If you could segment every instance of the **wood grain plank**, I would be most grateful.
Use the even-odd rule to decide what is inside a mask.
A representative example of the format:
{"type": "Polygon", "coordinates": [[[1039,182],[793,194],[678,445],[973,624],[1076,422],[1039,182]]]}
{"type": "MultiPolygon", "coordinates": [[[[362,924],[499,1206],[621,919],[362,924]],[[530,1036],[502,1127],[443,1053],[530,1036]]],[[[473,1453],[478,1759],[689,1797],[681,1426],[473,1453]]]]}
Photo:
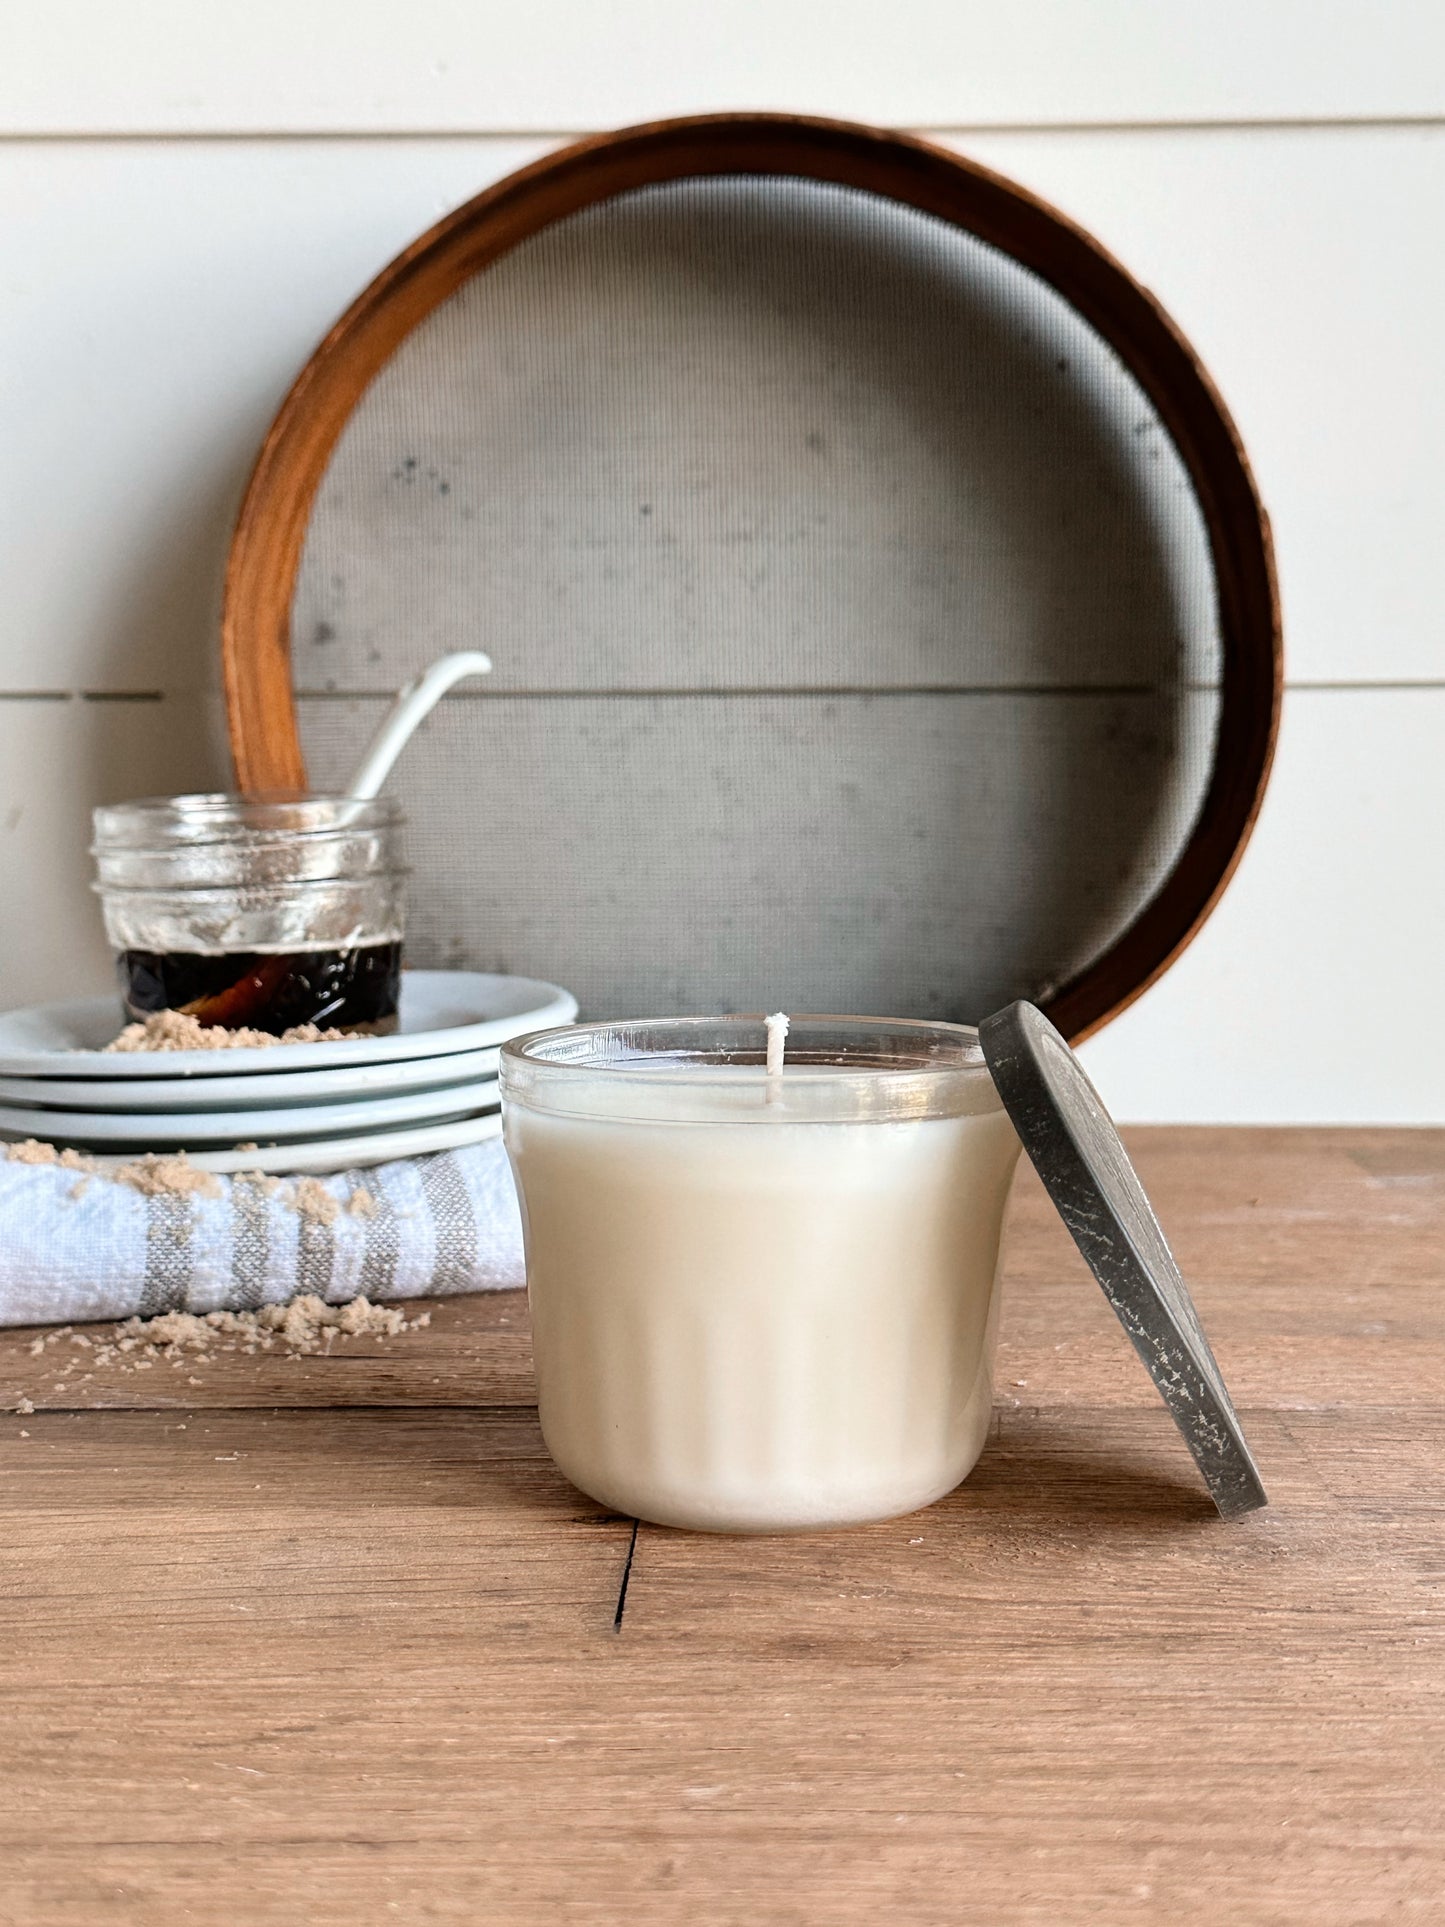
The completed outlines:
{"type": "Polygon", "coordinates": [[[377,1],[314,0],[301,10],[280,0],[251,0],[243,33],[229,17],[190,9],[180,0],[134,0],[123,32],[101,0],[55,0],[17,44],[0,86],[0,126],[9,131],[151,133],[589,128],[690,110],[772,107],[928,125],[1435,114],[1445,111],[1438,12],[1403,0],[1368,14],[1353,0],[1274,0],[1266,9],[1226,0],[1207,11],[1131,6],[1120,0],[1081,12],[1063,0],[1024,0],[1005,10],[968,0],[907,0],[886,12],[849,0],[834,8],[825,33],[803,0],[784,0],[761,19],[743,0],[724,0],[705,12],[627,0],[600,15],[579,0],[545,9],[457,9],[443,0],[419,0],[401,17],[377,1]]]}
{"type": "Polygon", "coordinates": [[[1445,952],[1445,894],[1423,883],[1422,826],[1445,820],[1445,769],[1437,752],[1445,725],[1445,689],[1326,691],[1295,689],[1287,693],[1277,761],[1255,834],[1214,915],[1158,987],[1085,1046],[1085,1064],[1116,1115],[1138,1121],[1437,1125],[1445,1121],[1445,1030],[1418,1016],[1433,1004],[1434,960],[1445,952]]]}
{"type": "MultiPolygon", "coordinates": [[[[644,1529],[621,1635],[609,1623],[624,1531],[561,1485],[525,1415],[213,1414],[179,1434],[158,1414],[44,1418],[24,1448],[4,1442],[16,1637],[0,1664],[7,1714],[7,1895],[24,1920],[180,1920],[202,1891],[244,1921],[382,1919],[387,1899],[440,1918],[676,1920],[684,1908],[721,1920],[957,1919],[962,1891],[975,1919],[1018,1921],[1208,1917],[1244,1921],[1402,1919],[1438,1900],[1444,1867],[1435,1777],[1443,1761],[1438,1496],[1392,1476],[1402,1455],[1445,1446],[1445,1413],[1403,1424],[1379,1414],[1291,1417],[1296,1459],[1269,1512],[1233,1530],[1210,1519],[1163,1414],[1108,1414],[1086,1449],[1072,1417],[1012,1416],[961,1493],[914,1519],[846,1534],[740,1543],[644,1529]]],[[[1268,1460],[1282,1457],[1275,1420],[1251,1413],[1268,1460]]]]}
{"type": "MultiPolygon", "coordinates": [[[[304,533],[289,614],[293,683],[304,691],[389,692],[466,634],[485,635],[495,668],[480,692],[833,688],[1179,687],[1221,678],[1220,625],[1237,621],[1241,649],[1261,644],[1252,601],[1235,617],[1244,545],[1215,595],[1205,503],[1224,554],[1220,503],[1233,481],[1182,373],[1169,377],[1121,319],[1110,346],[1063,296],[997,250],[1030,245],[1019,214],[989,209],[976,181],[945,163],[936,194],[995,245],[876,194],[910,192],[917,156],[886,181],[870,180],[862,157],[798,142],[772,164],[868,180],[874,191],[746,175],[769,164],[765,150],[733,153],[729,180],[660,179],[665,167],[718,165],[716,122],[693,154],[616,163],[646,186],[536,230],[478,274],[493,247],[485,215],[453,237],[445,298],[393,346],[423,297],[398,283],[309,376],[308,404],[265,463],[238,556],[260,555],[261,577],[236,577],[244,604],[227,619],[246,652],[287,613],[263,605],[258,583],[287,582],[304,533]],[[1192,448],[1200,499],[1165,423],[1192,448]],[[1124,362],[1162,388],[1157,410],[1124,362]]],[[[1069,286],[1066,247],[1055,236],[1036,265],[1069,286]]],[[[607,179],[607,157],[593,149],[581,178],[607,179]]],[[[1103,305],[1122,316],[1129,297],[1113,290],[1103,305]]]]}
{"type": "MultiPolygon", "coordinates": [[[[1229,1528],[1212,1517],[1180,1441],[1031,1180],[1017,1189],[996,1425],[977,1472],[950,1498],[914,1517],[852,1532],[747,1541],[641,1529],[620,1631],[612,1623],[630,1527],[571,1490],[549,1464],[531,1411],[521,1301],[514,1294],[452,1302],[382,1356],[217,1361],[191,1409],[113,1411],[51,1411],[0,1421],[2,1599],[0,1921],[166,1927],[203,1916],[256,1927],[389,1921],[833,1923],[1070,1923],[1224,1920],[1246,1927],[1437,1921],[1445,1895],[1445,1833],[1437,1790],[1445,1759],[1445,1500],[1433,1471],[1445,1446],[1445,1308],[1438,1294],[1445,1132],[1159,1131],[1132,1134],[1135,1153],[1198,1293],[1272,1490],[1272,1506],[1229,1528]]],[[[22,1334],[0,1340],[4,1372],[30,1357],[22,1334]]]]}
{"type": "Polygon", "coordinates": [[[94,994],[111,988],[113,965],[97,900],[90,887],[95,872],[89,852],[92,807],[132,796],[206,789],[223,782],[226,757],[223,718],[196,695],[141,701],[40,700],[0,702],[0,916],[0,1010],[66,995],[94,994]]]}
{"type": "MultiPolygon", "coordinates": [[[[522,1292],[488,1292],[428,1304],[430,1325],[395,1338],[360,1338],[337,1341],[329,1355],[219,1350],[152,1363],[141,1372],[126,1358],[102,1366],[69,1338],[56,1339],[36,1358],[29,1348],[41,1334],[21,1327],[0,1333],[0,1406],[12,1409],[22,1396],[41,1410],[151,1410],[176,1413],[231,1408],[291,1409],[455,1406],[530,1407],[536,1403],[525,1296],[522,1292]]],[[[97,1337],[114,1327],[92,1326],[75,1329],[97,1337]]]]}
{"type": "Polygon", "coordinates": [[[0,360],[16,371],[5,410],[13,462],[0,481],[0,561],[11,589],[0,642],[0,689],[192,690],[219,686],[215,631],[224,558],[246,479],[268,423],[299,366],[339,313],[392,256],[448,208],[535,156],[539,142],[427,142],[421,150],[303,142],[260,145],[0,144],[0,207],[13,275],[0,318],[0,360]]]}
{"type": "MultiPolygon", "coordinates": [[[[1019,995],[1041,1002],[1110,946],[1149,899],[1187,840],[1210,769],[1214,699],[1195,694],[799,694],[782,696],[645,696],[492,700],[447,699],[428,720],[397,774],[413,878],[407,946],[418,964],[542,975],[568,985],[589,1015],[767,1009],[877,1011],[972,1022],[1019,995]],[[539,798],[565,798],[566,832],[539,798]]],[[[374,728],[378,704],[312,698],[299,705],[310,774],[319,787],[341,782],[374,728]]]]}
{"type": "MultiPolygon", "coordinates": [[[[206,674],[216,580],[245,475],[287,384],[325,330],[385,263],[442,214],[547,149],[546,140],[438,140],[0,143],[0,209],[13,275],[0,320],[0,358],[17,372],[5,415],[12,456],[0,519],[0,554],[10,599],[0,642],[0,689],[186,687],[206,674]]],[[[988,134],[958,139],[964,152],[1050,199],[1091,231],[1155,292],[1199,351],[1238,422],[1276,531],[1291,676],[1357,682],[1441,679],[1433,543],[1440,520],[1445,391],[1435,377],[1436,317],[1445,298],[1445,263],[1419,239],[1445,204],[1445,128],[988,134]]]]}
{"type": "Polygon", "coordinates": [[[1445,129],[1399,129],[1374,133],[1122,134],[1111,136],[980,135],[959,141],[967,155],[1022,181],[1091,228],[1165,304],[1209,368],[1240,428],[1274,529],[1285,621],[1287,672],[1301,681],[1439,680],[1441,662],[1431,587],[1416,561],[1441,515],[1442,481],[1431,452],[1439,444],[1445,401],[1439,385],[1419,387],[1405,369],[1418,319],[1445,299],[1445,261],[1419,246],[1419,220],[1445,217],[1445,129]],[[1370,445],[1389,448],[1389,474],[1369,515],[1378,519],[1367,554],[1352,554],[1362,515],[1353,461],[1370,445]],[[1345,295],[1336,250],[1347,233],[1358,281],[1345,295]],[[1330,371],[1353,365],[1369,372],[1355,385],[1330,371]],[[1298,379],[1314,392],[1304,407],[1291,391],[1298,379]]]}

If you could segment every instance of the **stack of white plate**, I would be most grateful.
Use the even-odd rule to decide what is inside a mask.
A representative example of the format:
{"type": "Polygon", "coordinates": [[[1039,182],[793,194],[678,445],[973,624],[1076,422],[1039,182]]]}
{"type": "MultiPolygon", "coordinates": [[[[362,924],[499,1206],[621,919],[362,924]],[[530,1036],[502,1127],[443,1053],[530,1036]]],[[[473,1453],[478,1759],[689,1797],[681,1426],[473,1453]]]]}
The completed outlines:
{"type": "Polygon", "coordinates": [[[407,971],[403,977],[398,1030],[390,1035],[246,1049],[106,1054],[103,1049],[124,1022],[113,997],[58,1003],[0,1014],[0,1140],[36,1139],[118,1159],[185,1150],[197,1165],[216,1172],[312,1173],[345,1169],[477,1142],[500,1130],[497,1070],[500,1046],[515,1036],[572,1021],[578,1006],[569,994],[548,983],[514,977],[462,972],[407,971]]]}

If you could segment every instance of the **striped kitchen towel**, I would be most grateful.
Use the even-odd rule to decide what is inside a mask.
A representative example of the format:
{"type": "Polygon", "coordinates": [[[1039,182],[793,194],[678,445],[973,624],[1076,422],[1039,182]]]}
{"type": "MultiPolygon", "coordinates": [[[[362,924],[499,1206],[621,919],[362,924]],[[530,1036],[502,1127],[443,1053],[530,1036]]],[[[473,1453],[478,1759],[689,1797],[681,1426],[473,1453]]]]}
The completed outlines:
{"type": "Polygon", "coordinates": [[[141,1168],[138,1183],[55,1162],[29,1162],[0,1145],[0,1326],[118,1319],[179,1309],[195,1312],[248,1309],[310,1293],[339,1304],[364,1293],[371,1300],[392,1300],[520,1286],[524,1279],[519,1211],[503,1145],[495,1138],[473,1146],[321,1178],[215,1177],[141,1168]]]}

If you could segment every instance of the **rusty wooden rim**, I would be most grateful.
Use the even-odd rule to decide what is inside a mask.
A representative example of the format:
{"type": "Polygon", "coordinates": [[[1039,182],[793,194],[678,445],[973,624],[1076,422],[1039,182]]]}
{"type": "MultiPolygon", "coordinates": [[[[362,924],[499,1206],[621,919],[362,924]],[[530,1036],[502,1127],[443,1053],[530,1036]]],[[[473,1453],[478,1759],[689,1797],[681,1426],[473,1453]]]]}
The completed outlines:
{"type": "Polygon", "coordinates": [[[1259,810],[1274,751],[1283,686],[1279,609],[1269,527],[1234,423],[1198,358],[1158,303],[1087,233],[1036,196],[951,152],[912,137],[847,123],[779,115],[722,115],[663,121],[591,138],[554,153],[487,189],[420,237],[383,271],[328,333],[295,382],[263,444],[238,518],[226,574],[222,629],[223,678],[237,782],[247,792],[306,786],[290,671],[290,609],[311,507],[333,448],[366,387],[409,333],[470,278],[551,223],[631,190],[681,179],[723,175],[785,176],[861,189],[932,214],[999,248],[1052,286],[1106,339],[1152,401],[1189,472],[1208,531],[1218,598],[1223,663],[1218,747],[1208,790],[1189,840],[1158,890],[1109,949],[1043,1005],[1053,1022],[1073,1042],[1088,1036],[1133,1002],[1170,966],[1211,912],[1241,857],[1259,810]]]}

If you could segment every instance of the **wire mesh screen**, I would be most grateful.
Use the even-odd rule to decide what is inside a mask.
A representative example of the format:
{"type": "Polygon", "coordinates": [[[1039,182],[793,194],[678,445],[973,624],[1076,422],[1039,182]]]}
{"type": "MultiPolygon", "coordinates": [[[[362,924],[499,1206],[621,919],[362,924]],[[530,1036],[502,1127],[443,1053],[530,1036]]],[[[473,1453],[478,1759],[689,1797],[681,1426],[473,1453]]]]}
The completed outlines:
{"type": "Polygon", "coordinates": [[[412,333],[366,392],[336,448],[316,500],[293,605],[293,656],[303,743],[316,787],[342,782],[394,686],[445,649],[485,647],[494,676],[445,700],[392,778],[410,817],[411,961],[536,974],[568,984],[593,1016],[786,1007],[973,1019],[1017,994],[1039,999],[1077,975],[1130,925],[1184,848],[1213,768],[1220,698],[1218,626],[1206,530],[1185,469],[1150,403],[1105,342],[1045,284],[1005,255],[928,216],[858,191],[799,181],[722,178],[646,188],[556,223],[474,278],[412,333]]]}

